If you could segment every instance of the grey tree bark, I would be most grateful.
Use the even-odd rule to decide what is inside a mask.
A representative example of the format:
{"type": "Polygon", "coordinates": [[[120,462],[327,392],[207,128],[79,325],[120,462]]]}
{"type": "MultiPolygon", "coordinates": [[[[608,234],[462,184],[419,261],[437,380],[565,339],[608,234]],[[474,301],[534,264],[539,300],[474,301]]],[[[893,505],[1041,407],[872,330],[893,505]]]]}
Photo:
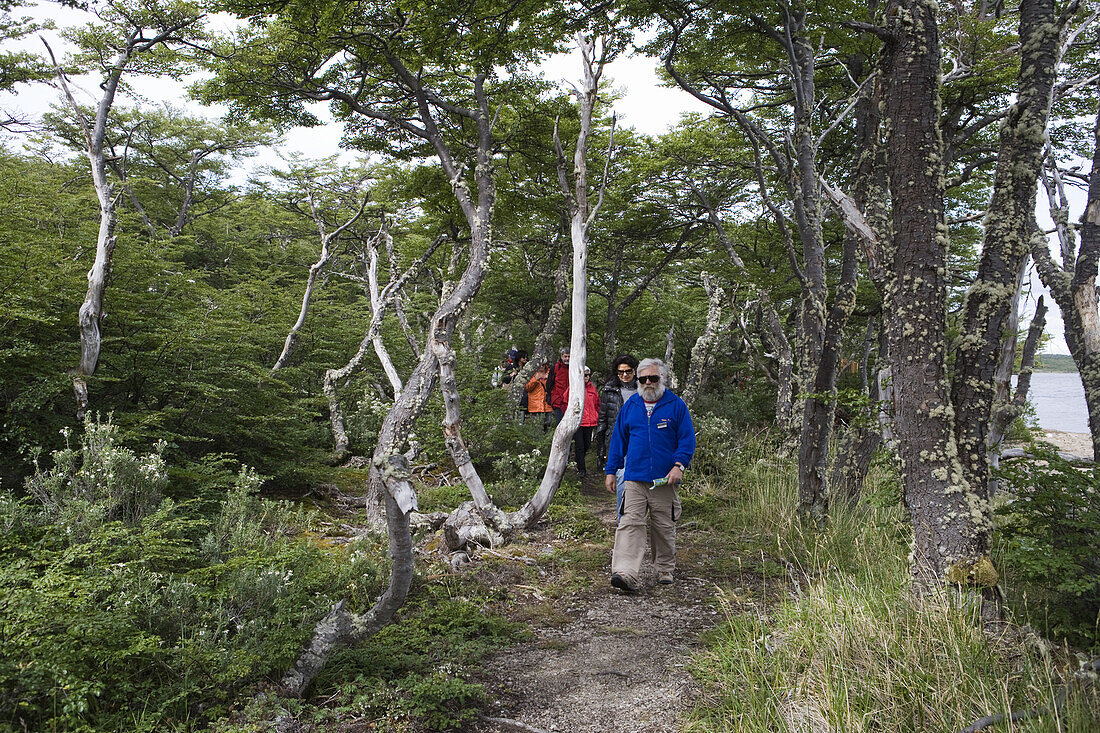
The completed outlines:
{"type": "Polygon", "coordinates": [[[1037,183],[1041,169],[1061,43],[1067,18],[1057,19],[1053,0],[1023,0],[1020,4],[1020,68],[1017,96],[1002,125],[993,190],[985,221],[985,233],[977,278],[966,295],[961,333],[955,347],[955,371],[951,394],[955,415],[954,428],[965,481],[984,503],[990,472],[987,450],[995,394],[997,366],[1002,363],[1001,345],[1016,305],[1016,295],[1026,262],[1035,212],[1037,183]]]}
{"type": "Polygon", "coordinates": [[[692,349],[687,375],[681,396],[689,407],[693,405],[705,385],[707,374],[714,361],[714,353],[721,330],[722,307],[726,296],[724,290],[713,283],[708,273],[703,272],[701,276],[708,296],[708,308],[705,326],[692,349]]]}
{"type": "Polygon", "coordinates": [[[91,120],[87,118],[71,91],[66,73],[60,67],[49,44],[43,39],[59,84],[76,122],[84,137],[85,153],[90,165],[93,184],[100,208],[100,221],[93,263],[88,273],[86,294],[78,313],[81,355],[77,366],[70,372],[76,400],[78,420],[83,420],[89,402],[87,379],[94,374],[98,365],[102,345],[101,326],[105,317],[104,296],[116,245],[116,210],[118,201],[115,189],[108,177],[108,163],[105,145],[108,118],[124,75],[134,57],[180,39],[180,32],[199,23],[203,15],[194,15],[181,18],[164,28],[151,30],[138,26],[129,26],[114,55],[105,63],[99,87],[102,91],[91,120]]]}
{"type": "Polygon", "coordinates": [[[912,569],[916,589],[941,587],[946,583],[994,587],[996,573],[985,552],[989,518],[981,496],[967,483],[957,450],[946,369],[946,255],[949,244],[944,216],[943,144],[939,129],[941,53],[935,6],[923,0],[892,0],[886,7],[887,28],[883,54],[883,111],[893,208],[894,245],[885,305],[889,319],[888,336],[894,392],[894,424],[904,497],[913,528],[912,569]]]}
{"type": "MultiPolygon", "coordinates": [[[[767,130],[764,123],[735,106],[723,89],[707,95],[674,67],[678,41],[691,20],[690,16],[673,29],[673,40],[664,60],[667,72],[680,87],[732,118],[752,145],[759,193],[788,249],[791,267],[801,286],[801,300],[795,326],[796,336],[788,342],[792,352],[792,369],[779,372],[792,380],[789,385],[781,381],[777,420],[788,436],[784,446],[792,446],[797,435],[799,461],[800,513],[819,521],[828,514],[826,467],[831,431],[839,342],[854,302],[856,267],[856,244],[846,247],[842,280],[829,309],[825,267],[820,178],[817,169],[818,140],[814,136],[814,122],[820,112],[815,87],[816,51],[807,26],[807,4],[798,1],[780,6],[778,23],[748,12],[748,23],[786,53],[791,121],[782,132],[783,142],[767,130]],[[788,215],[770,196],[770,171],[776,172],[792,214],[788,215]]],[[[707,84],[717,86],[704,76],[707,84]]]]}
{"type": "MultiPolygon", "coordinates": [[[[562,419],[555,430],[543,478],[535,494],[517,511],[506,515],[495,506],[487,495],[462,441],[460,432],[461,416],[451,368],[452,354],[446,364],[441,357],[441,379],[447,413],[444,424],[448,448],[472,492],[474,504],[486,525],[490,525],[505,538],[515,528],[533,525],[545,512],[552,501],[565,470],[571,440],[581,421],[584,399],[584,367],[586,354],[587,256],[588,233],[602,205],[614,143],[614,120],[605,162],[604,179],[596,204],[590,205],[588,200],[587,157],[599,82],[608,56],[606,45],[578,34],[576,41],[582,56],[584,79],[577,93],[581,124],[573,159],[573,180],[571,186],[557,127],[554,133],[559,179],[570,220],[570,237],[573,248],[572,327],[569,376],[570,386],[569,400],[562,419]]],[[[464,541],[475,529],[452,530],[453,542],[464,541]]],[[[470,522],[478,518],[470,512],[470,522]]]]}

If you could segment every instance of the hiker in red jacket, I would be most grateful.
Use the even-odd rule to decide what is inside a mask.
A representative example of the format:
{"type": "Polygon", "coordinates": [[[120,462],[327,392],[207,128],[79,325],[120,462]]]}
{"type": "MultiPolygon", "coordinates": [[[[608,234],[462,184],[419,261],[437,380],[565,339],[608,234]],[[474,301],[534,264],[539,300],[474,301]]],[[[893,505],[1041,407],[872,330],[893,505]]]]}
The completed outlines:
{"type": "Polygon", "coordinates": [[[555,424],[560,423],[566,406],[569,383],[569,373],[570,347],[561,347],[559,360],[551,367],[546,384],[546,389],[549,401],[554,414],[555,424]]]}

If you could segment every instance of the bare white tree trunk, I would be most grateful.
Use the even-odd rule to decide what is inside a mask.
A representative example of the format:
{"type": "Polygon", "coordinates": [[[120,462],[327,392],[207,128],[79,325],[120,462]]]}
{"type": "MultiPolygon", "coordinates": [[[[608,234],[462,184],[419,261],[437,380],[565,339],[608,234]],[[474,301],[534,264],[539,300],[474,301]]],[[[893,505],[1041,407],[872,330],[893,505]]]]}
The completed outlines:
{"type": "MultiPolygon", "coordinates": [[[[570,350],[571,356],[569,372],[570,396],[563,418],[555,430],[546,468],[538,490],[519,510],[506,516],[494,506],[484,490],[461,439],[456,389],[448,378],[453,375],[452,356],[439,347],[441,376],[441,385],[444,389],[447,414],[445,429],[447,444],[473,495],[475,506],[482,510],[480,518],[494,525],[496,530],[505,536],[515,528],[533,525],[546,511],[553,499],[567,464],[570,442],[581,421],[584,399],[583,371],[586,354],[587,258],[588,232],[602,204],[614,142],[614,120],[605,163],[604,178],[597,203],[590,209],[588,204],[587,153],[599,81],[606,58],[596,59],[597,43],[578,34],[577,39],[584,64],[584,86],[576,93],[579,99],[581,127],[574,156],[574,181],[570,187],[564,155],[556,125],[554,137],[558,160],[559,181],[570,213],[570,234],[573,246],[572,332],[570,350]]],[[[453,549],[474,531],[468,528],[448,535],[453,549]]],[[[471,522],[479,519],[472,513],[464,512],[471,522]]]]}
{"type": "MultiPolygon", "coordinates": [[[[385,218],[376,238],[369,246],[367,272],[367,285],[372,313],[378,312],[382,307],[378,277],[378,262],[379,258],[378,243],[379,239],[385,242],[388,250],[392,251],[392,237],[389,230],[388,221],[385,218]]],[[[372,339],[372,344],[376,354],[390,383],[395,399],[402,389],[402,381],[385,346],[379,329],[375,333],[372,339]]],[[[391,301],[395,306],[399,301],[399,296],[395,296],[391,301]]]]}
{"type": "Polygon", "coordinates": [[[288,333],[282,351],[271,369],[273,373],[284,367],[296,349],[299,339],[299,335],[306,322],[310,308],[312,295],[317,279],[336,251],[335,247],[341,234],[354,224],[361,216],[370,197],[365,196],[355,214],[331,233],[327,232],[325,223],[312,190],[308,197],[311,213],[320,238],[321,250],[318,260],[310,267],[299,315],[297,320],[288,333]]]}
{"type": "Polygon", "coordinates": [[[376,309],[373,309],[371,321],[357,351],[346,365],[340,368],[327,370],[323,379],[323,390],[329,402],[330,420],[335,442],[334,455],[338,460],[347,454],[349,440],[346,431],[336,383],[347,378],[358,370],[380,331],[385,313],[395,301],[400,291],[408,281],[416,277],[425,263],[441,244],[444,238],[441,234],[436,238],[425,252],[402,276],[391,281],[379,292],[376,309]]]}
{"type": "Polygon", "coordinates": [[[115,229],[117,200],[113,185],[109,182],[107,174],[108,164],[105,143],[108,118],[113,105],[124,73],[135,56],[178,39],[180,31],[199,22],[202,15],[184,17],[152,34],[147,34],[144,28],[131,26],[127,28],[114,56],[104,64],[104,78],[98,87],[103,91],[96,105],[94,119],[88,119],[73,95],[66,76],[45,39],[41,39],[50,57],[56,77],[77,125],[84,137],[85,153],[89,161],[93,184],[100,207],[100,221],[94,261],[88,275],[88,287],[78,314],[81,351],[80,360],[71,373],[77,406],[77,419],[82,420],[88,408],[87,378],[94,374],[98,365],[102,341],[100,327],[106,315],[104,308],[104,294],[116,243],[115,229]]]}

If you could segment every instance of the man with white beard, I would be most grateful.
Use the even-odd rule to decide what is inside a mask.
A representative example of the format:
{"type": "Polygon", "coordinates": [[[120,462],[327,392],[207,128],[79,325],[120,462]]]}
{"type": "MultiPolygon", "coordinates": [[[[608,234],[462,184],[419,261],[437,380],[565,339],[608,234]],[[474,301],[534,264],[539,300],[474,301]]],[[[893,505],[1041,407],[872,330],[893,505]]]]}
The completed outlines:
{"type": "Polygon", "coordinates": [[[616,532],[612,563],[611,585],[629,593],[638,590],[642,559],[646,548],[647,516],[658,584],[672,584],[675,565],[676,522],[680,513],[680,503],[676,489],[695,451],[695,435],[688,409],[682,399],[667,390],[668,373],[665,365],[660,359],[643,359],[638,366],[638,392],[626,401],[619,413],[609,442],[605,482],[607,491],[616,492],[616,470],[624,468],[625,488],[621,518],[616,532]]]}

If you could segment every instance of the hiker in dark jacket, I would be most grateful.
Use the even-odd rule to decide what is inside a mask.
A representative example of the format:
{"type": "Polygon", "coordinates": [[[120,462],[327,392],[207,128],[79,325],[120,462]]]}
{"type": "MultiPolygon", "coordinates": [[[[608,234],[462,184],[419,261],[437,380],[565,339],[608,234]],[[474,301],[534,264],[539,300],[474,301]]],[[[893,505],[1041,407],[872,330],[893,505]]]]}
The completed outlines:
{"type": "MultiPolygon", "coordinates": [[[[606,463],[608,439],[613,431],[618,414],[626,400],[637,392],[636,372],[638,360],[630,354],[621,354],[612,362],[614,373],[609,381],[602,388],[600,394],[600,410],[596,432],[595,441],[601,464],[606,463]]],[[[618,518],[622,518],[624,487],[624,471],[620,469],[616,472],[617,482],[617,498],[618,518]]]]}
{"type": "Polygon", "coordinates": [[[637,391],[636,371],[639,360],[629,354],[620,354],[612,363],[613,374],[600,390],[600,408],[594,440],[602,464],[607,460],[607,439],[611,434],[619,411],[626,400],[637,391]]]}

